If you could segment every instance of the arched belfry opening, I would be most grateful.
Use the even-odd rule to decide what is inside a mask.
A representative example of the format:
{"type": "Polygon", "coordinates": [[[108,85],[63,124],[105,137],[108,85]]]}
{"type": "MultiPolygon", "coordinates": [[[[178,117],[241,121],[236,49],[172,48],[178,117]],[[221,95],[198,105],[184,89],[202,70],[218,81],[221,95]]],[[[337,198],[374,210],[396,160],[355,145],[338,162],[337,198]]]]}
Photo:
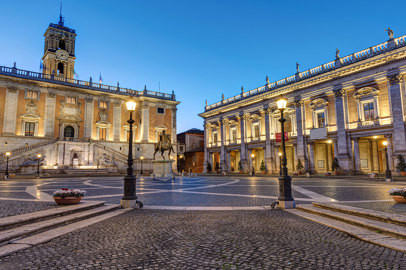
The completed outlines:
{"type": "Polygon", "coordinates": [[[58,76],[60,74],[64,74],[64,64],[60,62],[59,64],[58,62],[57,71],[58,76]]]}
{"type": "Polygon", "coordinates": [[[59,47],[58,45],[59,49],[66,50],[66,46],[65,41],[61,39],[60,41],[59,39],[59,47]]]}

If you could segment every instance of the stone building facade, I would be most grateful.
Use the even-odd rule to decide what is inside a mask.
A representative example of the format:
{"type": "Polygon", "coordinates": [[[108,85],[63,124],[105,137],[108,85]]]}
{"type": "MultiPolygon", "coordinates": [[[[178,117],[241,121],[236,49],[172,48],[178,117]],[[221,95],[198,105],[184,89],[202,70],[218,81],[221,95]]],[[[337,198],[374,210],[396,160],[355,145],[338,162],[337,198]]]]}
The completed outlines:
{"type": "MultiPolygon", "coordinates": [[[[74,79],[75,49],[76,31],[66,27],[62,19],[56,24],[50,24],[44,35],[45,39],[44,54],[42,58],[43,72],[39,73],[18,69],[15,63],[13,68],[0,66],[0,154],[0,168],[4,169],[4,152],[11,151],[10,165],[13,170],[33,161],[38,153],[43,155],[43,168],[49,170],[70,169],[68,168],[84,169],[106,167],[125,168],[128,151],[129,113],[126,108],[126,101],[133,98],[137,104],[135,115],[134,136],[136,161],[144,157],[144,166],[148,167],[148,161],[153,158],[154,146],[163,130],[171,136],[172,143],[176,145],[176,119],[177,103],[174,93],[169,94],[152,91],[145,89],[140,91],[94,82],[74,79]]],[[[176,160],[176,152],[172,157],[176,160]]]]}
{"type": "Polygon", "coordinates": [[[203,173],[204,153],[204,130],[193,128],[188,130],[177,135],[178,151],[178,165],[177,163],[178,172],[195,173],[203,173]]]}
{"type": "Polygon", "coordinates": [[[406,89],[405,85],[406,65],[406,35],[395,39],[391,34],[386,42],[346,56],[341,58],[337,49],[335,60],[308,70],[301,72],[298,64],[294,75],[271,83],[267,76],[265,85],[250,91],[241,90],[240,94],[205,107],[205,111],[199,115],[204,119],[205,135],[205,169],[208,163],[214,164],[219,163],[222,171],[231,172],[240,170],[239,163],[245,172],[258,171],[263,161],[269,173],[278,173],[280,162],[278,154],[281,150],[281,143],[276,139],[282,135],[279,121],[280,113],[277,109],[276,101],[282,95],[288,99],[288,106],[284,113],[287,120],[285,128],[287,140],[287,159],[289,172],[296,171],[299,158],[306,171],[317,173],[332,172],[332,164],[335,157],[344,173],[361,173],[382,172],[386,170],[385,148],[381,142],[388,141],[389,166],[392,171],[396,164],[396,155],[406,155],[405,119],[406,115],[406,89]]]}

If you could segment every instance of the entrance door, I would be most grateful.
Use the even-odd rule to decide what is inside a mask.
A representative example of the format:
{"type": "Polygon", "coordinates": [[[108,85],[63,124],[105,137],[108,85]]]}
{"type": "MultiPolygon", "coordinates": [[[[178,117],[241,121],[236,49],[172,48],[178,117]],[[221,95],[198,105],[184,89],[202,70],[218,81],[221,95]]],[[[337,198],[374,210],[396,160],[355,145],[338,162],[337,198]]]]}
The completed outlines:
{"type": "Polygon", "coordinates": [[[71,126],[66,126],[64,129],[64,137],[67,138],[73,138],[74,136],[74,128],[71,126]]]}

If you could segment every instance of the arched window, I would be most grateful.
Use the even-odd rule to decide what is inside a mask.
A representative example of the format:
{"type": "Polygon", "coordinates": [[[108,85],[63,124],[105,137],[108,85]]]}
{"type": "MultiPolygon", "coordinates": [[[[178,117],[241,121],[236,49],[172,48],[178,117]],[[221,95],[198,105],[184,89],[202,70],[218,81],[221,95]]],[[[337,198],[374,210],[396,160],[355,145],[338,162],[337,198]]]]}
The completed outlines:
{"type": "Polygon", "coordinates": [[[57,70],[57,74],[64,74],[64,67],[63,63],[59,62],[61,63],[58,63],[57,70]]]}
{"type": "Polygon", "coordinates": [[[64,40],[60,40],[59,43],[59,49],[66,50],[65,40],[64,42],[64,40]]]}
{"type": "Polygon", "coordinates": [[[71,126],[66,126],[64,129],[64,137],[67,138],[67,137],[72,138],[74,137],[74,128],[71,126]]]}

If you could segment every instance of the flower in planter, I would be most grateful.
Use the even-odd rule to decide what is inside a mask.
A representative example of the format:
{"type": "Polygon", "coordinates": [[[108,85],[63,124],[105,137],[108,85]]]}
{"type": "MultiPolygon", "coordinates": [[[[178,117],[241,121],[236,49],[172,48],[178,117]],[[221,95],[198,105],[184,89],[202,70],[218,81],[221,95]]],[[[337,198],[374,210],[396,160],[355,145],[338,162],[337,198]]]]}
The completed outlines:
{"type": "Polygon", "coordinates": [[[53,197],[67,198],[68,197],[84,197],[86,191],[78,189],[61,188],[61,189],[56,191],[53,193],[53,197]]]}
{"type": "Polygon", "coordinates": [[[406,188],[394,188],[389,190],[389,194],[392,196],[402,196],[406,198],[406,188]]]}

